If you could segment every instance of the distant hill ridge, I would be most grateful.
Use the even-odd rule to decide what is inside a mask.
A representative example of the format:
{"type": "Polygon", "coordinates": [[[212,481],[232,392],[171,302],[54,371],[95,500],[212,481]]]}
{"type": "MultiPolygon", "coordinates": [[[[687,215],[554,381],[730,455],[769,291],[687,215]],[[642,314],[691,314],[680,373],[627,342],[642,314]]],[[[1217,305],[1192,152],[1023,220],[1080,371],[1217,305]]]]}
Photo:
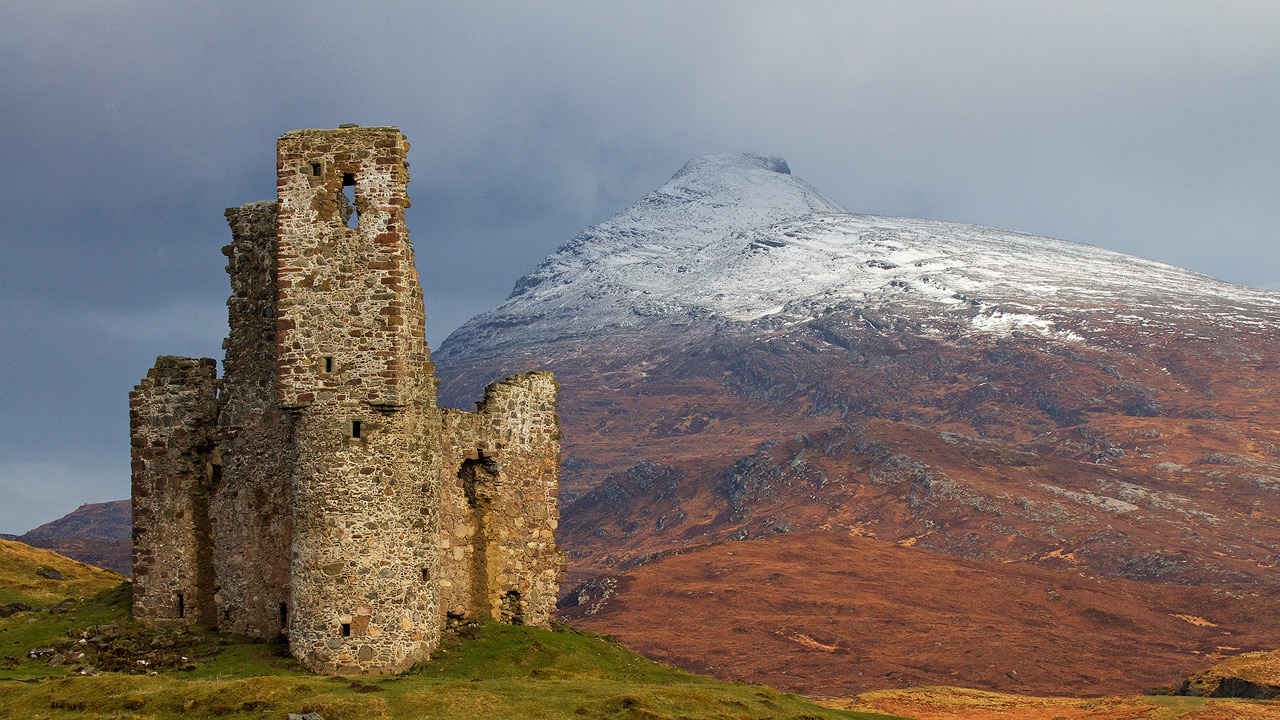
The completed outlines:
{"type": "Polygon", "coordinates": [[[21,537],[28,539],[101,538],[130,539],[132,530],[130,500],[120,500],[101,503],[83,504],[74,511],[59,519],[46,523],[26,533],[21,537]]]}
{"type": "Polygon", "coordinates": [[[110,569],[130,577],[132,570],[132,534],[131,505],[129,499],[102,503],[85,504],[63,517],[44,524],[20,536],[0,535],[2,539],[22,542],[33,547],[47,549],[87,564],[110,569]]]}

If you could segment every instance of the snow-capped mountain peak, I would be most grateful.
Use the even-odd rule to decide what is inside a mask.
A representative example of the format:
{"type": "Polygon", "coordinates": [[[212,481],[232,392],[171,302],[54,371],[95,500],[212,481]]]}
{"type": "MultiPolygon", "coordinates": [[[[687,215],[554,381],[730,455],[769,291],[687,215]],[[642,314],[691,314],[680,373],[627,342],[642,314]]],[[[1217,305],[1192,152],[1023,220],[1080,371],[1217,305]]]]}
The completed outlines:
{"type": "Polygon", "coordinates": [[[672,180],[678,180],[686,176],[700,176],[704,178],[708,175],[722,173],[725,168],[739,168],[746,171],[761,169],[787,175],[792,174],[788,164],[783,158],[774,156],[763,156],[747,152],[735,154],[710,155],[692,159],[673,176],[672,180]]]}
{"type": "Polygon", "coordinates": [[[608,221],[584,230],[518,282],[506,303],[471,320],[442,345],[436,357],[449,364],[570,337],[589,337],[604,331],[631,331],[660,322],[688,325],[759,323],[761,331],[807,321],[840,306],[846,310],[904,315],[932,329],[1006,333],[1021,329],[1065,341],[1087,341],[1091,331],[1129,318],[1153,332],[1165,331],[1189,315],[1251,333],[1280,313],[1280,294],[1231,285],[1186,270],[1082,244],[973,225],[852,214],[809,184],[792,175],[786,160],[745,153],[693,158],[665,184],[608,221]]]}
{"type": "MultiPolygon", "coordinates": [[[[728,234],[819,213],[843,213],[844,209],[807,183],[792,176],[785,159],[744,153],[733,155],[711,155],[690,160],[672,179],[605,223],[589,228],[557,251],[517,283],[510,297],[522,296],[554,279],[561,285],[595,272],[605,272],[608,283],[630,284],[618,271],[645,268],[658,274],[679,270],[680,263],[666,262],[714,243],[728,234]]],[[[647,281],[635,278],[641,286],[647,281]]]]}

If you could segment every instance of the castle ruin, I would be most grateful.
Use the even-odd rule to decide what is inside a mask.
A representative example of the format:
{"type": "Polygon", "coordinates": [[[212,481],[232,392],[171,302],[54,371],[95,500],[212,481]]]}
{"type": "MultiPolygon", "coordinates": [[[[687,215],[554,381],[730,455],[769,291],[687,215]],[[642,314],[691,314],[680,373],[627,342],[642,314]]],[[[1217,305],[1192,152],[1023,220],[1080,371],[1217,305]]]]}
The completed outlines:
{"type": "Polygon", "coordinates": [[[548,626],[565,560],[554,539],[558,518],[559,441],[556,384],[550,372],[531,372],[489,385],[474,413],[437,407],[434,368],[425,342],[423,297],[404,221],[409,143],[396,127],[292,131],[278,139],[276,200],[226,210],[233,241],[225,247],[232,290],[222,378],[217,378],[215,360],[162,356],[131,394],[134,617],[152,627],[204,626],[261,639],[287,637],[291,653],[311,671],[339,675],[400,672],[429,657],[448,624],[478,619],[548,626]]]}

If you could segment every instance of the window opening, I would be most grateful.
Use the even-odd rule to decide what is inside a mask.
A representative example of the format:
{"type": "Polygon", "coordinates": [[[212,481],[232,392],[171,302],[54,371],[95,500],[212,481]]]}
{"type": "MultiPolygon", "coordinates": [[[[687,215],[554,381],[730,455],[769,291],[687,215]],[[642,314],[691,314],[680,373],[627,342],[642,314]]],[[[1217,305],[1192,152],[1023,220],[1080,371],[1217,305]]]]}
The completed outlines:
{"type": "Polygon", "coordinates": [[[349,637],[351,634],[351,627],[349,623],[341,623],[341,636],[345,637],[349,637]]]}
{"type": "Polygon", "coordinates": [[[324,373],[332,373],[334,365],[334,360],[332,356],[325,356],[324,359],[324,373]]]}
{"type": "Polygon", "coordinates": [[[224,610],[223,613],[223,619],[229,621],[231,613],[230,610],[224,610]]]}
{"type": "Polygon", "coordinates": [[[341,209],[342,218],[347,227],[354,229],[358,227],[359,223],[358,212],[356,204],[355,189],[356,180],[353,173],[343,173],[340,203],[343,205],[341,209]]]}
{"type": "Polygon", "coordinates": [[[282,627],[287,627],[288,621],[288,604],[283,602],[279,604],[279,611],[280,623],[282,627]]]}
{"type": "Polygon", "coordinates": [[[321,160],[312,160],[310,163],[311,172],[313,176],[318,177],[322,176],[323,172],[323,164],[321,160]]]}
{"type": "Polygon", "coordinates": [[[430,576],[429,569],[425,568],[421,568],[421,578],[423,582],[429,582],[430,576]]]}
{"type": "Polygon", "coordinates": [[[351,425],[352,429],[352,439],[360,439],[362,436],[362,421],[358,420],[353,420],[351,425]]]}
{"type": "Polygon", "coordinates": [[[185,618],[185,609],[184,596],[180,592],[177,596],[177,609],[179,618],[185,618]]]}

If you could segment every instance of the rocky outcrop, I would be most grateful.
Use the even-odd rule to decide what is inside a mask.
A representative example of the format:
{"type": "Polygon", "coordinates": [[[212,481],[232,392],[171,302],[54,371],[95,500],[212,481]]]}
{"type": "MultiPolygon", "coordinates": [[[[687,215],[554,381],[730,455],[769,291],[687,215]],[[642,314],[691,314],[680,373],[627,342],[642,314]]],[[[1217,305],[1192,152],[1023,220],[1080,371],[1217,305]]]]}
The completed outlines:
{"type": "Polygon", "coordinates": [[[1174,694],[1190,696],[1268,700],[1280,698],[1280,651],[1262,651],[1243,654],[1223,661],[1206,670],[1186,678],[1179,686],[1174,694]]]}

